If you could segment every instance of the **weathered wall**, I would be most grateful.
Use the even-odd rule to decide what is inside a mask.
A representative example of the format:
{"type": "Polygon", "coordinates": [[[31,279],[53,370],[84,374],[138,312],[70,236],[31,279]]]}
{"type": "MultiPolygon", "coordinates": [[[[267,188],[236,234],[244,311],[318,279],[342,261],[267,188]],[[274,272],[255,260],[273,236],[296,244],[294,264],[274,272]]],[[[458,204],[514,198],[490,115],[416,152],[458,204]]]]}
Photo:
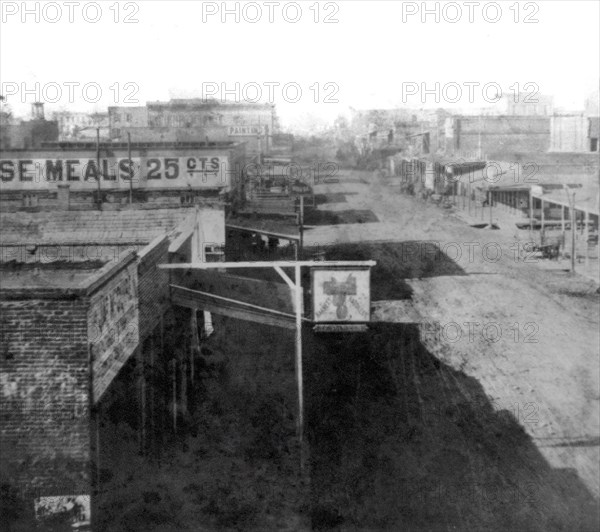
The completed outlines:
{"type": "Polygon", "coordinates": [[[42,142],[58,141],[59,136],[59,127],[57,121],[35,120],[31,120],[22,122],[18,124],[8,124],[2,125],[3,133],[0,137],[0,149],[23,149],[40,147],[42,142]]]}
{"type": "Polygon", "coordinates": [[[452,132],[446,127],[446,145],[447,151],[477,153],[480,141],[482,154],[505,152],[534,152],[539,151],[546,152],[550,146],[550,117],[538,116],[487,116],[461,117],[453,119],[452,132]],[[448,138],[450,132],[452,137],[448,138]]]}
{"type": "Polygon", "coordinates": [[[589,151],[588,140],[589,122],[587,118],[582,115],[575,115],[571,116],[555,116],[551,117],[551,142],[550,151],[583,152],[589,151]]]}
{"type": "Polygon", "coordinates": [[[90,297],[90,306],[87,314],[88,320],[88,334],[92,359],[93,385],[93,395],[94,403],[98,402],[103,393],[128,359],[134,352],[139,342],[139,323],[137,293],[138,289],[137,266],[136,262],[128,261],[119,272],[111,276],[107,282],[96,289],[90,297]]]}
{"type": "MultiPolygon", "coordinates": [[[[137,189],[212,188],[229,188],[228,172],[232,170],[227,158],[230,146],[212,147],[203,149],[187,148],[132,148],[131,155],[134,182],[130,185],[129,151],[121,145],[118,149],[102,147],[100,159],[101,190],[123,189],[127,191],[131,188],[137,189]]],[[[62,150],[58,149],[4,150],[0,154],[0,188],[1,192],[17,190],[56,190],[58,184],[69,184],[71,189],[94,191],[98,188],[98,169],[96,151],[91,148],[84,150],[78,149],[62,150]]]]}
{"type": "Polygon", "coordinates": [[[141,254],[138,266],[139,327],[139,336],[142,343],[152,331],[170,304],[169,293],[169,271],[158,269],[157,265],[169,262],[168,252],[169,240],[165,237],[149,245],[141,254]]]}
{"type": "Polygon", "coordinates": [[[9,295],[2,293],[0,305],[0,395],[2,406],[0,413],[0,461],[2,473],[21,490],[36,488],[41,495],[90,493],[90,481],[88,469],[89,453],[89,394],[87,328],[87,301],[83,299],[43,299],[31,289],[25,293],[9,295]]]}

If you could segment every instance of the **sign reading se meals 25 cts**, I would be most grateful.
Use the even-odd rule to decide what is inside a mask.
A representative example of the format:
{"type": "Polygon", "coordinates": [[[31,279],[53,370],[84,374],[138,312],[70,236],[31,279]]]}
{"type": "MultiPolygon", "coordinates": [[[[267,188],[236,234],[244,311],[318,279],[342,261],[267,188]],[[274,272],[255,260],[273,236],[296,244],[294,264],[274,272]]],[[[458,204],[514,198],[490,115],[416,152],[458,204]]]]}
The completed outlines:
{"type": "Polygon", "coordinates": [[[51,189],[60,184],[69,184],[72,190],[98,188],[98,178],[102,189],[129,188],[131,174],[133,174],[133,188],[222,188],[228,186],[231,170],[227,170],[227,158],[217,156],[200,156],[170,157],[160,156],[141,158],[101,157],[99,169],[95,158],[84,157],[33,159],[0,159],[0,188],[4,190],[20,190],[51,189]]]}
{"type": "Polygon", "coordinates": [[[330,269],[313,268],[312,273],[313,313],[315,322],[370,322],[370,269],[330,269]]]}

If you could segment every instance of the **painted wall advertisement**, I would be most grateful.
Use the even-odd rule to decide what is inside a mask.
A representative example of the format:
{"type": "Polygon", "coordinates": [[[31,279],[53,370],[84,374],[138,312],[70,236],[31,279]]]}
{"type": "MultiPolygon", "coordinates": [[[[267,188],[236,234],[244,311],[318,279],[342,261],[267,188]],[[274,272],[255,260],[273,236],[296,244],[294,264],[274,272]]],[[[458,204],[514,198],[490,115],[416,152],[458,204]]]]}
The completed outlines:
{"type": "Polygon", "coordinates": [[[100,165],[95,158],[82,157],[75,154],[71,157],[36,159],[0,159],[0,189],[9,190],[53,189],[59,184],[69,184],[72,190],[98,189],[98,178],[102,189],[130,189],[130,176],[133,175],[132,187],[137,188],[219,188],[228,186],[231,169],[227,169],[227,157],[205,155],[138,157],[100,157],[100,165]]]}
{"type": "Polygon", "coordinates": [[[131,264],[114,278],[101,290],[93,295],[88,315],[88,334],[93,362],[94,381],[93,390],[93,401],[97,402],[136,348],[139,340],[139,319],[137,303],[137,270],[135,264],[131,264]]]}
{"type": "Polygon", "coordinates": [[[53,523],[53,527],[47,529],[58,530],[56,525],[59,520],[63,523],[69,524],[72,529],[89,530],[91,516],[90,495],[63,495],[61,496],[55,496],[39,497],[34,500],[34,507],[36,519],[41,523],[49,525],[53,523]]]}
{"type": "Polygon", "coordinates": [[[363,322],[370,322],[370,269],[341,269],[313,268],[312,273],[313,315],[315,322],[338,322],[342,323],[363,322]]]}

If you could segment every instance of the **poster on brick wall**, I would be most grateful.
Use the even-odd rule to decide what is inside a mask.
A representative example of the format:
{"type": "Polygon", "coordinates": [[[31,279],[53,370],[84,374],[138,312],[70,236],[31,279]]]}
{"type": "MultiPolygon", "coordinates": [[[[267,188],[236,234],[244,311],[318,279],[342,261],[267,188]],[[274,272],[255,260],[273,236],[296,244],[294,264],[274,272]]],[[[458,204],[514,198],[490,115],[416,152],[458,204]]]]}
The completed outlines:
{"type": "Polygon", "coordinates": [[[125,268],[106,285],[102,287],[92,296],[92,300],[88,314],[88,332],[94,371],[93,398],[96,403],[134,351],[139,342],[139,319],[137,299],[137,271],[135,263],[125,268]]]}
{"type": "Polygon", "coordinates": [[[61,495],[57,496],[47,496],[34,499],[34,508],[35,516],[40,525],[53,528],[45,528],[48,530],[59,530],[60,523],[61,524],[74,530],[88,530],[91,523],[91,514],[90,495],[61,495]]]}

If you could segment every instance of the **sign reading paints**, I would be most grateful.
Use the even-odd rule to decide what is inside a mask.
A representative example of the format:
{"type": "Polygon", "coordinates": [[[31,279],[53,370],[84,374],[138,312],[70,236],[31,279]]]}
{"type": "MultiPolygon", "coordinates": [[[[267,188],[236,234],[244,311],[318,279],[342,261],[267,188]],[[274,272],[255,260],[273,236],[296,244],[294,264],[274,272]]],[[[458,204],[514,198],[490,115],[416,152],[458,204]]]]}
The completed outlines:
{"type": "Polygon", "coordinates": [[[263,128],[260,126],[230,126],[228,132],[229,136],[250,136],[261,135],[263,132],[263,128]]]}
{"type": "Polygon", "coordinates": [[[313,317],[315,322],[370,322],[370,269],[340,269],[312,268],[313,317]]]}
{"type": "Polygon", "coordinates": [[[142,157],[101,157],[99,167],[96,158],[84,158],[0,159],[0,188],[6,190],[30,190],[44,188],[52,188],[59,184],[69,184],[73,190],[82,189],[96,189],[100,178],[101,188],[130,188],[130,175],[133,175],[133,188],[210,188],[227,187],[228,181],[227,158],[218,156],[199,156],[171,157],[173,156],[142,157]]]}

